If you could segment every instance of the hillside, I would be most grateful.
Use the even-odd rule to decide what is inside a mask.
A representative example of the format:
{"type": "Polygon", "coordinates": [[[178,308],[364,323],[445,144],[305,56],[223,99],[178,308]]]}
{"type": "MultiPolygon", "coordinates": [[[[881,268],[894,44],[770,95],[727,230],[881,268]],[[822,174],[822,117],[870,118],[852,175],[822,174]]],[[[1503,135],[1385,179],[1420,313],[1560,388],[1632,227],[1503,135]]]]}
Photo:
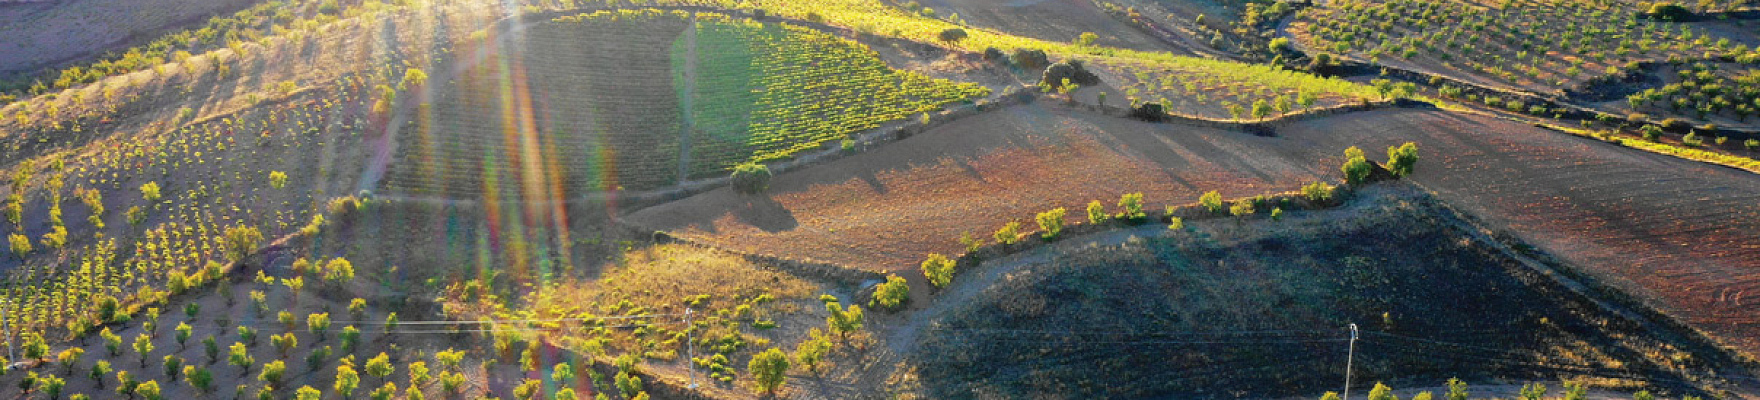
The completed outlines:
{"type": "Polygon", "coordinates": [[[1,68],[25,67],[0,83],[0,334],[5,342],[0,398],[518,399],[1336,398],[1348,372],[1348,397],[1399,398],[1760,398],[1754,269],[1760,260],[1760,168],[1753,22],[1760,14],[1742,4],[1640,4],[1631,1],[1179,0],[289,0],[238,2],[71,0],[0,6],[1,68]]]}
{"type": "Polygon", "coordinates": [[[1334,389],[1342,378],[1351,322],[1363,329],[1353,359],[1361,382],[1384,381],[1397,387],[1435,385],[1454,377],[1474,382],[1510,377],[1543,380],[1586,378],[1613,387],[1645,380],[1691,394],[1717,363],[1689,365],[1667,355],[1693,351],[1695,345],[1610,314],[1552,281],[1417,189],[1397,185],[1368,188],[1339,209],[1286,213],[1283,219],[1217,220],[1194,223],[1179,231],[1154,226],[1073,238],[1051,248],[987,261],[960,279],[995,279],[981,287],[959,284],[940,300],[960,299],[958,303],[932,308],[912,356],[930,398],[1065,396],[1216,398],[1283,396],[1334,389]]]}

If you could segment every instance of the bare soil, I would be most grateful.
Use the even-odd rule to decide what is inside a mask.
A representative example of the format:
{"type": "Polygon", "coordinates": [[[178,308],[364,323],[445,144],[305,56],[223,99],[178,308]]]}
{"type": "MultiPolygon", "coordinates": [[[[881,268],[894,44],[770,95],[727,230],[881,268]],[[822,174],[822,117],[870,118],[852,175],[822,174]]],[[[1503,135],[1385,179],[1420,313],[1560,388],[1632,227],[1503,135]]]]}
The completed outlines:
{"type": "Polygon", "coordinates": [[[1074,238],[1046,248],[985,263],[911,321],[928,320],[918,334],[897,336],[920,364],[920,376],[930,398],[1029,398],[1066,396],[1212,398],[1261,397],[1336,390],[1346,354],[1347,323],[1357,323],[1364,332],[1356,347],[1354,389],[1361,393],[1380,380],[1397,387],[1436,385],[1453,376],[1484,384],[1503,379],[1593,379],[1599,384],[1691,394],[1699,390],[1685,380],[1706,372],[1709,358],[1682,365],[1668,355],[1696,346],[1612,316],[1523,265],[1416,188],[1397,184],[1366,188],[1340,209],[1289,213],[1284,219],[1208,220],[1174,232],[1157,225],[1074,238]]]}
{"type": "Polygon", "coordinates": [[[765,195],[741,195],[725,188],[647,209],[626,217],[627,222],[652,230],[663,230],[742,251],[786,255],[875,270],[913,271],[927,253],[956,254],[962,232],[984,239],[1008,221],[1022,222],[1024,231],[1034,229],[1033,214],[1054,208],[1068,207],[1070,221],[1085,218],[1083,206],[1094,199],[1114,208],[1121,194],[1143,192],[1149,210],[1159,210],[1161,205],[1193,203],[1203,193],[1215,189],[1230,198],[1292,189],[1325,176],[1302,163],[1293,163],[1273,151],[1278,140],[1234,132],[1163,124],[1153,124],[1042,105],[1024,105],[962,119],[905,140],[813,168],[776,176],[765,195]]]}
{"type": "Polygon", "coordinates": [[[1303,122],[1280,128],[1286,155],[1313,160],[1315,166],[1338,165],[1343,156],[1332,149],[1358,144],[1376,158],[1381,149],[1409,141],[1417,143],[1423,156],[1413,180],[1438,193],[1442,199],[1517,233],[1521,238],[1631,293],[1732,345],[1751,353],[1760,350],[1760,303],[1752,297],[1760,292],[1760,277],[1749,272],[1760,263],[1760,176],[1738,170],[1618,147],[1608,143],[1553,133],[1518,123],[1491,118],[1420,110],[1381,110],[1303,122]]]}
{"type": "Polygon", "coordinates": [[[1021,36],[1056,42],[1073,42],[1084,32],[1092,32],[1098,35],[1097,45],[1146,51],[1173,52],[1177,54],[1188,53],[1113,19],[1089,0],[925,0],[918,3],[935,10],[937,16],[944,17],[956,13],[971,26],[999,31],[1021,36]]]}

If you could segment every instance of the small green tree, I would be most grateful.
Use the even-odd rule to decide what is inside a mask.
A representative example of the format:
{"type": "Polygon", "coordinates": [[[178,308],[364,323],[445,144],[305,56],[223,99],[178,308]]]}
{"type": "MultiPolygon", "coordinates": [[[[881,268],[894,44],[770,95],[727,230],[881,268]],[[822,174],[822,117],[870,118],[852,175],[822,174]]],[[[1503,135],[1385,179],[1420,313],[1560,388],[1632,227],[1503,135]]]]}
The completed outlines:
{"type": "MultiPolygon", "coordinates": [[[[236,331],[239,338],[238,342],[248,344],[252,346],[256,345],[256,339],[259,332],[254,328],[242,325],[237,327],[236,331]]],[[[287,317],[291,318],[291,314],[287,313],[287,317]]]]}
{"type": "Polygon", "coordinates": [[[342,352],[346,354],[352,354],[359,345],[361,331],[351,325],[343,328],[340,334],[342,352]]]}
{"type": "Polygon", "coordinates": [[[137,352],[141,367],[145,369],[150,353],[155,349],[150,336],[144,333],[137,336],[137,338],[133,343],[133,349],[137,352]]]}
{"type": "Polygon", "coordinates": [[[554,382],[558,382],[560,384],[566,384],[573,381],[575,375],[573,367],[570,363],[564,362],[553,365],[551,376],[554,382]]]}
{"type": "Polygon", "coordinates": [[[337,366],[334,389],[345,398],[351,397],[353,391],[360,385],[360,379],[353,367],[345,364],[337,366]]]}
{"type": "Polygon", "coordinates": [[[1316,181],[1302,187],[1303,196],[1309,200],[1316,203],[1324,203],[1329,202],[1332,198],[1335,190],[1334,186],[1324,182],[1316,181]]]}
{"type": "Polygon", "coordinates": [[[909,287],[905,279],[894,275],[888,275],[886,282],[877,286],[870,307],[892,310],[896,309],[908,299],[909,295],[909,287]]]}
{"type": "Polygon", "coordinates": [[[951,45],[956,43],[968,37],[968,33],[964,30],[960,28],[949,28],[942,31],[938,34],[938,39],[943,42],[947,43],[951,45]]]}
{"type": "Polygon", "coordinates": [[[57,361],[63,368],[63,374],[69,376],[74,376],[74,368],[83,356],[85,351],[82,347],[72,347],[62,351],[57,354],[57,361]]]}
{"type": "Polygon", "coordinates": [[[1360,150],[1353,146],[1346,150],[1347,157],[1345,162],[1341,167],[1341,171],[1344,173],[1347,183],[1354,184],[1361,184],[1366,182],[1372,170],[1371,166],[1360,150]]]}
{"type": "Polygon", "coordinates": [[[212,365],[218,361],[219,349],[217,341],[213,335],[207,335],[202,341],[204,354],[207,360],[207,365],[212,365]]]}
{"type": "Polygon", "coordinates": [[[237,263],[255,251],[265,237],[256,227],[244,226],[227,227],[222,236],[221,246],[224,251],[226,260],[230,263],[237,263]]]}
{"type": "Polygon", "coordinates": [[[1083,32],[1076,40],[1075,44],[1079,46],[1091,46],[1098,40],[1098,35],[1092,32],[1083,32]]]}
{"type": "Polygon", "coordinates": [[[1391,393],[1391,388],[1379,382],[1377,382],[1368,394],[1367,399],[1372,400],[1397,400],[1397,397],[1391,393]]]}
{"type": "Polygon", "coordinates": [[[288,177],[284,172],[278,171],[270,171],[269,177],[271,186],[276,189],[281,189],[285,187],[288,177]]]}
{"type": "Polygon", "coordinates": [[[22,259],[33,251],[33,246],[28,236],[14,233],[9,235],[8,239],[11,246],[12,253],[20,259],[22,259]]]}
{"type": "Polygon", "coordinates": [[[1654,400],[1656,399],[1654,395],[1647,391],[1640,391],[1633,394],[1633,400],[1654,400]]]}
{"type": "Polygon", "coordinates": [[[369,394],[369,398],[373,400],[390,400],[393,395],[397,393],[397,385],[393,382],[386,382],[378,388],[374,390],[369,394]]]}
{"type": "Polygon", "coordinates": [[[348,308],[352,318],[357,321],[364,321],[366,318],[366,312],[367,304],[365,300],[361,298],[355,298],[350,301],[348,308]]]}
{"type": "Polygon", "coordinates": [[[93,367],[89,370],[88,377],[94,382],[98,389],[102,390],[104,387],[103,381],[113,370],[111,363],[106,360],[98,360],[93,367]]]}
{"type": "Polygon", "coordinates": [[[1020,223],[1015,221],[1010,221],[992,235],[998,244],[1011,245],[1018,242],[1020,235],[1019,231],[1020,223]]]}
{"type": "Polygon", "coordinates": [[[1086,209],[1088,216],[1089,223],[1094,224],[1104,223],[1109,217],[1102,203],[1097,200],[1089,202],[1086,209]]]}
{"type": "Polygon", "coordinates": [[[324,280],[328,283],[339,286],[353,280],[355,276],[355,271],[353,266],[348,260],[339,257],[331,260],[326,263],[324,269],[325,269],[324,280]]]}
{"type": "Polygon", "coordinates": [[[1047,240],[1053,240],[1057,238],[1064,226],[1064,218],[1067,213],[1065,208],[1060,207],[1039,214],[1035,217],[1042,231],[1041,238],[1047,240]]]}
{"type": "Polygon", "coordinates": [[[281,359],[286,359],[289,355],[291,350],[299,344],[296,336],[291,332],[283,334],[271,336],[271,344],[277,351],[277,353],[281,359]]]}
{"type": "Polygon", "coordinates": [[[254,365],[254,359],[249,353],[243,343],[236,342],[230,347],[229,354],[229,363],[240,368],[240,377],[248,376],[250,366],[254,365]]]}
{"type": "Polygon", "coordinates": [[[261,368],[258,379],[267,385],[272,386],[279,386],[285,373],[285,363],[280,360],[275,360],[264,364],[261,368]]]}
{"type": "Polygon", "coordinates": [[[174,329],[175,333],[174,338],[179,345],[179,349],[182,350],[186,348],[186,342],[191,336],[193,327],[181,321],[174,329]]]}
{"type": "Polygon", "coordinates": [[[110,329],[107,327],[101,330],[99,334],[103,340],[110,356],[115,357],[120,355],[122,341],[119,335],[112,333],[110,329]]]}
{"type": "Polygon", "coordinates": [[[159,384],[155,380],[150,380],[141,383],[134,389],[134,393],[147,400],[163,400],[159,384]]]}
{"type": "Polygon", "coordinates": [[[735,166],[730,179],[731,186],[736,192],[746,194],[756,194],[765,192],[768,188],[772,174],[769,168],[762,164],[748,163],[735,166]]]}
{"type": "Polygon", "coordinates": [[[822,333],[818,328],[813,328],[809,333],[809,339],[803,341],[798,344],[794,352],[794,356],[801,364],[807,368],[810,373],[816,373],[816,368],[819,364],[832,348],[832,343],[824,338],[822,333]]]}
{"type": "Polygon", "coordinates": [[[1395,176],[1404,177],[1409,176],[1414,170],[1415,163],[1418,161],[1418,150],[1414,142],[1407,142],[1402,145],[1397,147],[1390,147],[1387,149],[1388,159],[1388,168],[1395,176]]]}
{"type": "Polygon", "coordinates": [[[1254,118],[1262,121],[1271,114],[1272,108],[1266,100],[1262,99],[1258,99],[1251,105],[1251,113],[1254,118]]]}
{"type": "Polygon", "coordinates": [[[140,186],[140,190],[142,194],[143,199],[149,203],[154,203],[161,199],[162,196],[160,190],[160,186],[155,182],[148,182],[140,186]]]}
{"type": "Polygon", "coordinates": [[[542,381],[535,379],[526,379],[523,383],[515,387],[513,391],[514,397],[519,400],[533,400],[542,386],[542,381]]]}
{"type": "Polygon", "coordinates": [[[1587,400],[1587,390],[1585,385],[1580,382],[1564,382],[1565,393],[1564,400],[1587,400]]]}
{"type": "Polygon", "coordinates": [[[424,385],[431,380],[430,371],[425,362],[421,361],[412,362],[408,367],[410,387],[418,387],[424,385]]]}
{"type": "Polygon", "coordinates": [[[1467,384],[1463,381],[1457,378],[1452,378],[1447,381],[1448,392],[1444,395],[1446,400],[1467,400],[1470,395],[1467,389],[1467,384]]]}
{"type": "Polygon", "coordinates": [[[214,390],[212,372],[206,368],[198,367],[189,370],[185,375],[185,380],[194,388],[203,393],[210,393],[214,390]]]}
{"type": "Polygon", "coordinates": [[[324,341],[331,323],[328,313],[316,313],[308,315],[307,324],[309,331],[318,336],[318,342],[324,341]]]}
{"type": "Polygon", "coordinates": [[[931,253],[921,265],[922,271],[933,287],[938,288],[944,287],[951,282],[955,270],[956,262],[940,254],[935,253],[931,253]]]}
{"type": "Polygon", "coordinates": [[[768,395],[772,395],[786,383],[786,372],[789,368],[789,361],[786,354],[775,348],[771,348],[754,356],[748,364],[748,369],[752,374],[758,390],[768,395]]]}
{"type": "Polygon", "coordinates": [[[1209,191],[1200,196],[1199,200],[1199,204],[1211,213],[1220,213],[1224,211],[1224,204],[1221,196],[1218,191],[1209,191]]]}
{"type": "Polygon", "coordinates": [[[839,335],[841,341],[847,342],[849,335],[861,329],[864,323],[864,316],[862,310],[856,305],[851,305],[844,309],[836,300],[824,303],[830,315],[827,319],[828,328],[833,332],[839,335]]]}
{"type": "Polygon", "coordinates": [[[136,394],[135,390],[140,386],[140,382],[135,379],[129,371],[124,370],[116,372],[116,377],[118,384],[116,390],[117,394],[125,395],[132,399],[136,394]]]}
{"type": "Polygon", "coordinates": [[[382,381],[394,372],[395,368],[390,362],[388,355],[382,352],[371,358],[366,362],[364,371],[370,376],[382,381]]]}
{"type": "Polygon", "coordinates": [[[1548,388],[1542,383],[1537,382],[1524,385],[1519,392],[1520,397],[1525,400],[1539,400],[1543,398],[1548,390],[1548,388]]]}
{"type": "Polygon", "coordinates": [[[296,400],[320,400],[322,396],[322,392],[310,386],[303,386],[296,391],[296,400]]]}
{"type": "Polygon", "coordinates": [[[177,379],[179,374],[182,370],[184,361],[183,359],[174,355],[167,355],[163,357],[162,365],[164,374],[173,380],[177,379]]]}
{"type": "Polygon", "coordinates": [[[52,375],[45,375],[37,379],[37,384],[40,390],[47,395],[50,400],[55,400],[59,398],[66,383],[65,379],[52,375]]]}
{"type": "Polygon", "coordinates": [[[1129,221],[1134,223],[1143,221],[1146,217],[1143,204],[1143,193],[1130,193],[1122,195],[1117,205],[1121,210],[1117,217],[1123,220],[1129,221]]]}
{"type": "Polygon", "coordinates": [[[1237,217],[1250,215],[1255,212],[1255,207],[1254,202],[1250,199],[1238,199],[1230,208],[1230,214],[1237,217]]]}

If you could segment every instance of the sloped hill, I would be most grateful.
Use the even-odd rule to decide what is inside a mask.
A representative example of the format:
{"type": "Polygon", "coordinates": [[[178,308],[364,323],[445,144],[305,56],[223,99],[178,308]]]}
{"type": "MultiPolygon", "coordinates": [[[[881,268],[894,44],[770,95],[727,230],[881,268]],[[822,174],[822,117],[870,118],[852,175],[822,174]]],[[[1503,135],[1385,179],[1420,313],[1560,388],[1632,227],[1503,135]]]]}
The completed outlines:
{"type": "Polygon", "coordinates": [[[1526,266],[1420,191],[1399,184],[1369,187],[1340,209],[1288,213],[1284,219],[1208,220],[1174,232],[1159,226],[1068,239],[1052,248],[988,261],[959,279],[997,279],[985,286],[955,285],[942,300],[963,300],[934,308],[914,354],[931,397],[958,398],[1067,396],[1198,398],[1271,397],[1334,391],[1343,376],[1350,322],[1363,329],[1354,360],[1357,391],[1381,380],[1397,386],[1436,385],[1454,376],[1476,383],[1501,378],[1549,380],[1586,378],[1608,386],[1637,385],[1695,394],[1706,377],[1721,361],[1710,358],[1684,362],[1678,355],[1702,349],[1690,343],[1612,315],[1526,266]]]}

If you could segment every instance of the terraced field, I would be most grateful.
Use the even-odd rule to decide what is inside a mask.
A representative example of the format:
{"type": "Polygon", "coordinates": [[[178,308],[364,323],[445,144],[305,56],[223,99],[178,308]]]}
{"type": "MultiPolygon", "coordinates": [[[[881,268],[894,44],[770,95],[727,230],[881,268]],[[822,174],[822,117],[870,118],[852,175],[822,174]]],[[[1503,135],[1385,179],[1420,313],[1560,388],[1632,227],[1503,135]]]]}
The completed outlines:
{"type": "Polygon", "coordinates": [[[967,118],[876,150],[775,178],[767,195],[745,196],[723,189],[640,211],[626,219],[642,227],[664,230],[741,250],[820,260],[875,270],[912,271],[928,252],[952,253],[961,248],[956,241],[964,231],[982,238],[1010,220],[1030,225],[1034,213],[1062,206],[1076,209],[1094,199],[1113,202],[1123,193],[1144,192],[1149,208],[1195,202],[1204,191],[1220,190],[1224,196],[1246,196],[1294,189],[1322,176],[1312,167],[1283,159],[1272,150],[1278,141],[1234,132],[1147,123],[1028,104],[967,118]]]}
{"type": "Polygon", "coordinates": [[[778,178],[767,196],[742,196],[723,189],[639,212],[628,221],[737,249],[825,261],[879,270],[911,271],[927,252],[955,253],[962,232],[981,236],[1012,220],[1030,224],[1033,213],[1056,207],[1078,208],[1089,200],[1113,201],[1122,193],[1144,191],[1149,204],[1190,203],[1206,190],[1220,190],[1225,197],[1293,189],[1314,179],[1337,179],[1342,147],[1373,149],[1415,141],[1426,157],[1414,178],[1443,197],[1626,289],[1750,352],[1760,348],[1754,338],[1760,279],[1744,272],[1759,265],[1760,178],[1745,172],[1626,149],[1491,118],[1434,111],[1401,109],[1367,112],[1303,122],[1280,128],[1278,138],[1259,138],[1240,133],[1167,125],[1153,125],[1025,106],[963,120],[876,151],[778,178]]]}
{"type": "Polygon", "coordinates": [[[1278,146],[1289,158],[1313,160],[1323,165],[1335,165],[1342,158],[1327,149],[1351,143],[1371,150],[1412,140],[1426,155],[1413,179],[1440,194],[1443,199],[1518,233],[1524,239],[1583,268],[1595,276],[1642,297],[1701,329],[1752,354],[1760,353],[1760,284],[1760,277],[1751,272],[1760,265],[1760,179],[1747,172],[1626,149],[1598,141],[1566,136],[1503,120],[1431,111],[1388,110],[1360,113],[1296,124],[1279,131],[1287,145],[1278,146]]]}

